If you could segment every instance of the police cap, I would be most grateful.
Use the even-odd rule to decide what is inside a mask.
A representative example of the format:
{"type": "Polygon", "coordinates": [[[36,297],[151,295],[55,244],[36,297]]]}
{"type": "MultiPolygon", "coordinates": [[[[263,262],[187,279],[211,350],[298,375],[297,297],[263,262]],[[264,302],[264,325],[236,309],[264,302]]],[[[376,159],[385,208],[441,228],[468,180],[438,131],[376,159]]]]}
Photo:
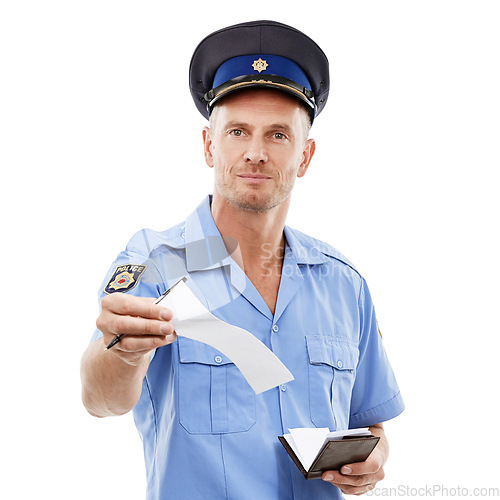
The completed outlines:
{"type": "Polygon", "coordinates": [[[213,105],[220,99],[233,92],[246,88],[265,87],[278,89],[297,97],[305,103],[310,112],[311,121],[320,113],[327,101],[329,90],[329,64],[326,56],[319,46],[310,38],[295,28],[275,21],[253,21],[226,27],[211,34],[202,40],[195,50],[190,63],[189,78],[191,94],[198,109],[207,120],[213,105]]]}

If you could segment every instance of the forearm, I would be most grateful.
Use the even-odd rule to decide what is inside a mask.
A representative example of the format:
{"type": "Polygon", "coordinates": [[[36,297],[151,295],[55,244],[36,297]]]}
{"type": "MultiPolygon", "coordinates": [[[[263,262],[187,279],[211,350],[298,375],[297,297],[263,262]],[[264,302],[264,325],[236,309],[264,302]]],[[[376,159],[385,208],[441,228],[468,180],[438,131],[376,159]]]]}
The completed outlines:
{"type": "Polygon", "coordinates": [[[81,367],[82,391],[82,400],[85,407],[90,414],[97,417],[115,416],[125,414],[135,406],[141,394],[143,380],[149,365],[150,354],[140,356],[134,364],[127,363],[110,351],[105,351],[102,338],[89,345],[82,358],[81,367]]]}

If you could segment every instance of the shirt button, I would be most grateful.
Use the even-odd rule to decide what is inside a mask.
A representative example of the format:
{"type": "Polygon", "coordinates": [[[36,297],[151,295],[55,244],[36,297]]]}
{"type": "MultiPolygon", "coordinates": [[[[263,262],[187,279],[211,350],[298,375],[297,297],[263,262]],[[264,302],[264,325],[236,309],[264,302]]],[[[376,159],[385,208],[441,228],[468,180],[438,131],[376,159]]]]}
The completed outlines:
{"type": "Polygon", "coordinates": [[[281,386],[280,384],[280,388],[282,392],[285,392],[287,389],[286,384],[282,384],[281,386]]]}
{"type": "Polygon", "coordinates": [[[185,237],[185,232],[183,231],[182,230],[181,237],[182,238],[184,239],[185,237]]]}
{"type": "Polygon", "coordinates": [[[338,360],[337,363],[338,368],[342,368],[343,366],[343,364],[341,360],[338,360]]]}
{"type": "Polygon", "coordinates": [[[222,357],[220,356],[215,356],[214,361],[218,364],[222,363],[222,357]]]}
{"type": "Polygon", "coordinates": [[[273,324],[272,331],[276,333],[280,330],[279,329],[278,325],[275,324],[274,326],[273,324]]]}

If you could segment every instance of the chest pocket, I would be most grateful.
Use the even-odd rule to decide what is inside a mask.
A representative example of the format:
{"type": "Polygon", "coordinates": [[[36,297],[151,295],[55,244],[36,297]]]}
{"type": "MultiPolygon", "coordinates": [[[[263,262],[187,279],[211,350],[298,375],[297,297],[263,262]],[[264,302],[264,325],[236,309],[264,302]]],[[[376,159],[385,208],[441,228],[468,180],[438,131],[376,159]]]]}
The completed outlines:
{"type": "Polygon", "coordinates": [[[180,336],[177,340],[179,352],[179,374],[178,381],[179,385],[178,398],[180,423],[190,434],[216,434],[240,432],[247,431],[255,422],[255,393],[234,364],[219,351],[205,344],[180,336]]]}
{"type": "Polygon", "coordinates": [[[348,428],[351,400],[351,395],[355,377],[355,372],[359,355],[357,347],[345,339],[321,335],[306,336],[306,341],[309,360],[309,399],[311,419],[317,427],[328,427],[332,430],[339,429],[344,429],[348,428]]]}

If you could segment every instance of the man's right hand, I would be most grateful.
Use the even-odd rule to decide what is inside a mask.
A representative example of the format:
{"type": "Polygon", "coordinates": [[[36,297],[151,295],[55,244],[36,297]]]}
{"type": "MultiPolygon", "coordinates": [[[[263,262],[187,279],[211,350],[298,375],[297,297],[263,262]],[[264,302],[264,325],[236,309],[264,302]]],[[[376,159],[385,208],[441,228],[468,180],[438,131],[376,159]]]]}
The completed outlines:
{"type": "Polygon", "coordinates": [[[176,335],[173,324],[169,321],[174,317],[172,311],[166,307],[154,304],[155,299],[134,296],[123,293],[113,293],[103,298],[101,302],[101,312],[96,322],[97,327],[103,334],[104,345],[108,345],[116,335],[124,335],[118,343],[107,352],[119,357],[128,364],[134,366],[140,363],[144,357],[156,348],[167,345],[175,341],[176,335]]]}

